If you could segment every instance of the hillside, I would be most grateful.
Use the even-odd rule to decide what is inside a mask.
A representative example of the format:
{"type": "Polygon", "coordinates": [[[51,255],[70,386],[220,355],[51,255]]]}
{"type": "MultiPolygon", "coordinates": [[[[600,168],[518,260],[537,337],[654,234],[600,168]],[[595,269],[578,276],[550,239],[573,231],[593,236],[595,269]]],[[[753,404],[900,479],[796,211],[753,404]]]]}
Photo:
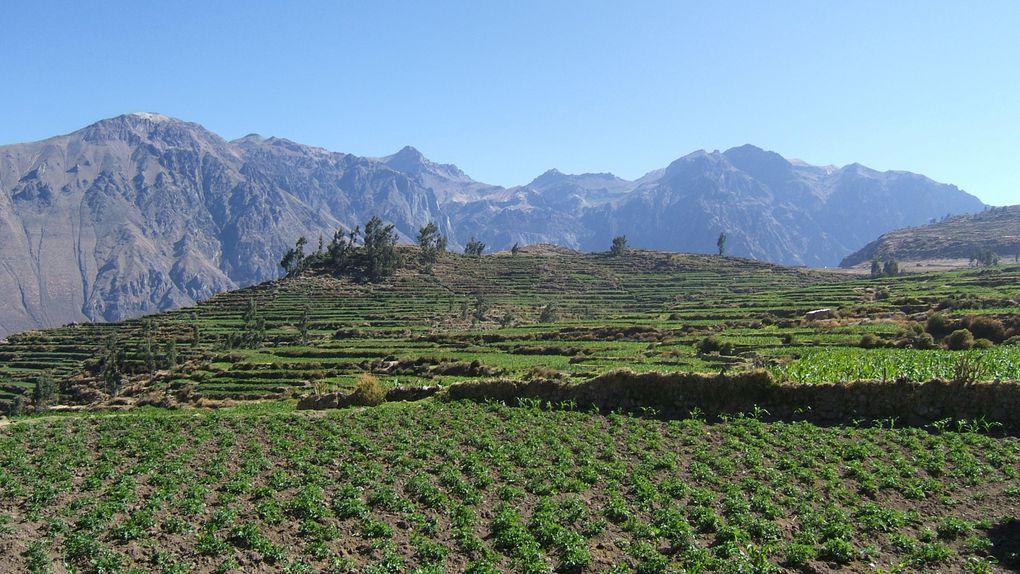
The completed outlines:
{"type": "Polygon", "coordinates": [[[840,267],[850,267],[870,262],[876,259],[883,261],[890,258],[905,262],[915,262],[937,260],[959,260],[972,261],[984,252],[995,253],[1000,261],[1014,261],[1020,254],[1020,206],[996,207],[974,214],[954,216],[932,224],[902,229],[887,233],[842,260],[840,267]]]}
{"type": "MultiPolygon", "coordinates": [[[[975,333],[999,343],[1018,333],[1016,280],[1020,279],[1020,267],[984,272],[871,280],[845,274],[790,268],[737,258],[633,250],[619,257],[532,246],[515,257],[505,252],[479,258],[447,254],[428,274],[413,263],[413,249],[406,252],[412,263],[384,282],[372,284],[324,275],[304,275],[221,294],[193,307],[115,324],[84,324],[19,334],[0,344],[0,401],[27,400],[40,377],[58,382],[61,402],[83,405],[206,404],[210,401],[299,397],[326,390],[350,389],[366,372],[378,376],[386,387],[441,385],[474,378],[551,378],[580,382],[621,367],[637,371],[740,372],[767,366],[777,378],[801,382],[882,378],[885,370],[904,368],[921,357],[911,349],[857,349],[863,334],[879,337],[877,347],[912,345],[927,315],[944,307],[950,293],[960,301],[947,309],[961,327],[970,308],[1001,320],[998,334],[975,333]],[[807,321],[804,314],[821,307],[836,310],[838,321],[807,321]],[[111,389],[103,366],[117,356],[117,389],[111,389]],[[712,348],[702,346],[706,337],[719,337],[712,348]],[[820,353],[819,345],[841,351],[820,353]]],[[[1020,379],[1012,359],[1017,347],[998,347],[986,352],[989,362],[984,378],[1020,379]]],[[[930,350],[915,380],[953,376],[954,352],[930,350]]]]}
{"type": "Polygon", "coordinates": [[[436,222],[456,249],[474,235],[496,250],[520,244],[553,243],[581,250],[604,251],[614,235],[626,233],[636,247],[713,253],[719,232],[729,234],[728,253],[788,264],[831,265],[878,234],[946,214],[981,210],[981,202],[957,188],[904,172],[877,172],[855,164],[842,168],[810,166],[749,145],[713,153],[695,152],[632,182],[607,174],[570,175],[551,170],[524,186],[508,188],[477,182],[453,165],[435,163],[410,146],[383,158],[360,157],[252,134],[230,142],[196,124],[150,113],[135,113],[104,120],[70,134],[38,142],[0,147],[0,290],[13,295],[0,299],[0,335],[71,322],[112,321],[191,304],[223,291],[278,277],[277,261],[299,236],[329,239],[338,228],[351,228],[376,215],[393,224],[406,242],[427,222],[436,222]]]}
{"type": "Polygon", "coordinates": [[[616,257],[541,245],[478,258],[447,254],[428,272],[412,263],[378,284],[311,273],[220,294],[195,306],[125,322],[80,325],[22,333],[0,344],[0,402],[33,411],[38,383],[51,380],[57,387],[32,414],[0,420],[0,552],[9,571],[157,572],[475,572],[735,572],[906,570],[1009,572],[1017,568],[1020,441],[994,418],[1020,405],[1020,347],[1017,343],[1020,266],[882,278],[784,267],[739,258],[633,250],[616,257]],[[311,396],[316,407],[374,381],[388,389],[386,404],[320,411],[295,410],[295,398],[311,396]],[[513,394],[521,389],[590,389],[601,379],[626,399],[610,406],[513,394]],[[795,395],[834,393],[846,417],[814,423],[821,412],[795,403],[795,395]],[[943,331],[968,328],[990,347],[948,351],[943,331]],[[965,396],[986,396],[982,415],[950,418],[940,404],[966,412],[965,396]],[[115,390],[102,365],[116,357],[115,390]],[[696,393],[695,404],[676,413],[659,406],[688,403],[696,393]],[[419,401],[425,385],[448,392],[419,401]],[[716,410],[728,401],[742,405],[734,412],[716,410]],[[928,416],[919,424],[908,409],[928,416]]]}

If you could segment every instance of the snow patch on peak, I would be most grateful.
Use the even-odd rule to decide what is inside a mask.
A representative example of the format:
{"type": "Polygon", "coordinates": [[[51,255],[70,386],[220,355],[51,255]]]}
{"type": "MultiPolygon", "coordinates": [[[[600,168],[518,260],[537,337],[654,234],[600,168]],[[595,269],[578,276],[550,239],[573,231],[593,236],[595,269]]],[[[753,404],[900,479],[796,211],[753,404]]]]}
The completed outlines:
{"type": "Polygon", "coordinates": [[[173,120],[170,117],[162,114],[150,112],[135,112],[128,115],[149,121],[158,122],[168,122],[173,120]]]}

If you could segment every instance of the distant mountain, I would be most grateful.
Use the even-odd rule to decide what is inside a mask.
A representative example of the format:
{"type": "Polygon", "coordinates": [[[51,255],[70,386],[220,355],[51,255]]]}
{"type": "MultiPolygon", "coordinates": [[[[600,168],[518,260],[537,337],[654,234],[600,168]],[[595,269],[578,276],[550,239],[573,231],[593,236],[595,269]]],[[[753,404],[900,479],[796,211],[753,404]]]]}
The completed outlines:
{"type": "Polygon", "coordinates": [[[313,250],[320,236],[327,241],[338,227],[351,228],[377,215],[394,224],[403,239],[409,241],[424,224],[434,220],[456,249],[474,235],[494,250],[520,244],[553,243],[584,250],[605,250],[615,234],[626,234],[634,247],[711,252],[721,230],[729,234],[729,253],[791,264],[831,265],[878,234],[945,215],[982,210],[982,202],[954,187],[904,172],[876,172],[855,164],[844,168],[809,166],[748,145],[718,153],[695,152],[632,182],[607,174],[567,175],[552,169],[524,186],[506,188],[475,181],[454,165],[434,163],[410,146],[384,158],[359,157],[254,134],[229,142],[197,125],[157,114],[137,113],[104,120],[73,133],[38,142],[0,147],[0,288],[8,295],[0,299],[0,335],[73,321],[114,320],[191,303],[221,291],[276,277],[281,254],[301,236],[308,237],[313,250]]]}
{"type": "Polygon", "coordinates": [[[850,267],[878,259],[883,261],[890,258],[900,261],[969,260],[988,250],[1004,260],[1012,261],[1020,256],[1020,205],[1014,206],[993,208],[977,213],[952,217],[927,225],[896,230],[885,234],[842,260],[841,266],[850,267]]]}
{"type": "Polygon", "coordinates": [[[406,239],[428,221],[441,222],[444,233],[452,233],[434,193],[406,175],[374,160],[308,147],[284,139],[249,136],[230,143],[199,126],[155,114],[131,114],[99,122],[74,133],[34,143],[0,147],[0,291],[9,295],[0,299],[0,334],[73,321],[114,320],[191,303],[216,293],[278,276],[280,255],[303,234],[314,244],[321,233],[328,238],[337,227],[358,225],[375,214],[393,222],[406,239]]]}

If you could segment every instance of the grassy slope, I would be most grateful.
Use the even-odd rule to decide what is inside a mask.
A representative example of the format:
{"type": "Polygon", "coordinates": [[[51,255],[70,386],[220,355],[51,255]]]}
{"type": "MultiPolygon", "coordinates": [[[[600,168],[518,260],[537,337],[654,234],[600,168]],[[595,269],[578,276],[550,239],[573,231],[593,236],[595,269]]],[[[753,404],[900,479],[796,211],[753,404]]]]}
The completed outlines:
{"type": "Polygon", "coordinates": [[[890,257],[902,261],[949,260],[969,260],[985,248],[997,254],[1004,260],[1013,261],[1020,253],[1020,206],[1009,206],[972,214],[953,217],[941,222],[928,225],[898,230],[883,235],[877,240],[845,258],[840,266],[847,267],[869,263],[874,259],[884,260],[890,257]]]}
{"type": "MultiPolygon", "coordinates": [[[[535,572],[767,572],[804,562],[808,571],[999,571],[1016,567],[1020,442],[970,430],[830,427],[739,418],[713,424],[522,407],[431,401],[323,414],[289,413],[285,402],[208,412],[145,409],[95,416],[69,414],[19,420],[0,429],[0,550],[5,570],[107,572],[535,572]]],[[[175,338],[185,363],[174,374],[139,375],[140,385],[171,384],[210,396],[278,396],[276,389],[309,392],[303,381],[321,376],[330,384],[347,385],[363,370],[374,370],[390,384],[457,381],[465,375],[435,373],[442,357],[523,377],[532,367],[555,368],[578,380],[621,366],[642,370],[748,368],[769,362],[828,380],[846,373],[824,361],[849,360],[856,366],[902,351],[848,349],[864,332],[890,336],[905,326],[905,314],[923,313],[948,300],[962,313],[1014,314],[1020,267],[872,280],[713,257],[640,253],[621,258],[531,253],[516,257],[448,258],[429,276],[410,269],[378,286],[310,276],[221,295],[196,308],[114,325],[86,325],[20,335],[1,347],[5,385],[28,384],[41,369],[72,380],[115,332],[138,366],[147,330],[156,343],[175,338]],[[222,349],[223,341],[239,331],[250,299],[267,325],[266,341],[256,349],[222,349]],[[711,332],[735,346],[733,356],[699,355],[693,347],[711,332]],[[805,324],[802,313],[820,307],[839,308],[844,320],[805,324]],[[301,344],[296,326],[307,307],[311,341],[301,344]],[[419,372],[403,359],[435,358],[432,372],[419,372]],[[536,322],[550,302],[560,317],[554,322],[536,322]],[[488,304],[480,320],[473,319],[479,297],[488,304]],[[503,328],[497,320],[509,312],[516,323],[503,328]]]]}
{"type": "MultiPolygon", "coordinates": [[[[991,313],[1012,314],[1020,267],[874,280],[847,275],[781,267],[746,260],[695,255],[634,252],[618,259],[598,254],[567,254],[538,250],[515,257],[500,255],[481,258],[447,257],[429,275],[410,267],[378,286],[325,277],[300,277],[220,295],[196,307],[113,325],[82,325],[21,334],[0,345],[0,402],[19,389],[27,390],[41,372],[65,381],[65,401],[78,389],[96,385],[94,364],[106,340],[114,335],[128,352],[128,365],[141,387],[183,391],[211,399],[271,398],[310,392],[312,384],[324,388],[349,386],[361,372],[373,371],[391,385],[444,384],[465,378],[498,375],[521,378],[539,370],[580,380],[614,369],[712,371],[770,365],[780,370],[794,357],[825,352],[817,361],[869,363],[840,352],[866,333],[892,336],[906,324],[902,314],[927,312],[949,297],[991,313]],[[266,340],[252,348],[229,348],[228,339],[245,332],[243,316],[251,303],[266,325],[266,340]],[[145,348],[150,340],[157,369],[165,342],[175,340],[182,364],[172,373],[147,374],[145,348]],[[821,307],[838,308],[847,319],[838,324],[807,324],[800,320],[806,311],[821,307]],[[696,344],[712,333],[735,346],[731,356],[698,354],[696,344]],[[307,310],[309,327],[308,341],[301,341],[298,326],[307,310]],[[543,310],[551,304],[555,320],[539,322],[543,310]]],[[[834,366],[816,377],[846,378],[849,371],[834,366]]],[[[868,354],[884,365],[892,351],[878,350],[868,354]]],[[[942,368],[951,370],[953,359],[949,354],[942,368]]],[[[1007,372],[987,374],[1011,379],[1007,372]]]]}

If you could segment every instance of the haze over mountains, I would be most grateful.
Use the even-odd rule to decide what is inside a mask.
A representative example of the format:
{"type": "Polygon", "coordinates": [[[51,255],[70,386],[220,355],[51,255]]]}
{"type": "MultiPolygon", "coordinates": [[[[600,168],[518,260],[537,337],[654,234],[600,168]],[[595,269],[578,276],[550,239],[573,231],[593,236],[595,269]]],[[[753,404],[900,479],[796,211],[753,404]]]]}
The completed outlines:
{"type": "Polygon", "coordinates": [[[337,227],[353,227],[376,215],[390,221],[407,241],[425,224],[434,220],[455,248],[473,236],[487,243],[491,251],[515,244],[554,243],[581,250],[605,250],[614,235],[626,234],[632,246],[669,250],[711,252],[721,231],[728,233],[727,253],[789,264],[832,265],[884,232],[952,214],[978,211],[985,207],[978,199],[954,187],[908,172],[876,172],[856,163],[842,168],[812,166],[748,145],[721,152],[694,152],[633,182],[608,174],[567,175],[551,169],[525,186],[506,188],[474,181],[454,165],[434,163],[409,146],[385,158],[366,158],[253,134],[230,142],[198,125],[156,114],[136,113],[105,120],[70,134],[37,142],[0,147],[0,329],[0,335],[73,321],[114,320],[191,303],[228,289],[277,277],[280,255],[304,234],[313,247],[321,234],[327,242],[337,227]]]}

